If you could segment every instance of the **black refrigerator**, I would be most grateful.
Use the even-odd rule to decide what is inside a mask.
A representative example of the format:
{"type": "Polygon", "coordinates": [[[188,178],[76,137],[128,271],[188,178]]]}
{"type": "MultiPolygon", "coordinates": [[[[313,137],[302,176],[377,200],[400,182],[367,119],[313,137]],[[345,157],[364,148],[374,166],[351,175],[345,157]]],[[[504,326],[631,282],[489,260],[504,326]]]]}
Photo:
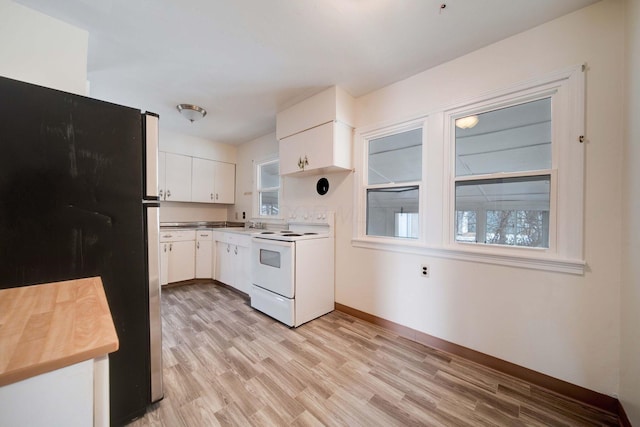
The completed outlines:
{"type": "Polygon", "coordinates": [[[120,343],[119,350],[109,356],[110,378],[110,425],[121,425],[145,412],[147,405],[162,398],[162,376],[159,265],[159,203],[157,193],[158,117],[154,114],[94,99],[0,77],[0,289],[95,276],[101,276],[120,343]]]}

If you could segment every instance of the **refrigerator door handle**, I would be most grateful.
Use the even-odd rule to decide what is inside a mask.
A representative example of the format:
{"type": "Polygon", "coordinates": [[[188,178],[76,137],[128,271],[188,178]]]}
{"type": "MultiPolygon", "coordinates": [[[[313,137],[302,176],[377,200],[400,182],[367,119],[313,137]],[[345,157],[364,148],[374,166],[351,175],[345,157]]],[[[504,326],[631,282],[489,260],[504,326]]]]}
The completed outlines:
{"type": "Polygon", "coordinates": [[[162,356],[162,338],[161,305],[160,295],[161,291],[159,274],[160,264],[159,225],[159,203],[150,203],[142,205],[146,208],[148,266],[149,272],[148,276],[149,296],[150,346],[151,393],[151,402],[155,402],[163,399],[162,356]]]}
{"type": "Polygon", "coordinates": [[[146,170],[144,195],[144,199],[149,200],[159,200],[158,177],[158,161],[159,139],[159,117],[153,113],[147,112],[143,114],[144,128],[145,154],[146,161],[145,166],[146,170]]]}

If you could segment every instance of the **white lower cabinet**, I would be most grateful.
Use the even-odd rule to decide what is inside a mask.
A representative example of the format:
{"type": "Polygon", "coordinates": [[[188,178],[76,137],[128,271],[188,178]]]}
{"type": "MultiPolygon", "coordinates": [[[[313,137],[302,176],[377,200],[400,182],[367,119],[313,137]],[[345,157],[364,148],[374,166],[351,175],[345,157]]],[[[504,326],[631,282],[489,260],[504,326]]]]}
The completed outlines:
{"type": "Polygon", "coordinates": [[[195,278],[196,234],[195,230],[166,230],[160,232],[161,256],[161,283],[164,284],[193,279],[195,278]]]}
{"type": "Polygon", "coordinates": [[[215,279],[248,294],[251,285],[250,268],[250,252],[251,236],[228,232],[215,232],[214,237],[216,249],[215,260],[215,279]]]}
{"type": "Polygon", "coordinates": [[[195,268],[195,278],[207,278],[211,279],[215,276],[213,272],[214,260],[213,231],[209,230],[196,230],[196,245],[195,268]]]}
{"type": "Polygon", "coordinates": [[[56,370],[48,372],[14,383],[0,387],[0,407],[0,426],[56,426],[83,427],[88,426],[105,427],[109,426],[109,378],[108,357],[107,355],[84,361],[56,370]]]}

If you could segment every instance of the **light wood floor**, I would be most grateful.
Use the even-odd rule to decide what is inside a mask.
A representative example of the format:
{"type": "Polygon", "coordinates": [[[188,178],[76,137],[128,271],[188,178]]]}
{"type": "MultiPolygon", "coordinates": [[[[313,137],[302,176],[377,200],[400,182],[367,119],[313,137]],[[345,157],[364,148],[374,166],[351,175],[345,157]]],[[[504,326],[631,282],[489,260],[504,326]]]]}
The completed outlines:
{"type": "Polygon", "coordinates": [[[252,309],[246,300],[231,290],[215,284],[196,284],[162,290],[165,399],[150,408],[146,416],[133,422],[130,426],[323,426],[465,426],[618,425],[615,416],[557,396],[547,391],[457,357],[410,341],[381,328],[336,311],[295,329],[291,329],[252,309]]]}

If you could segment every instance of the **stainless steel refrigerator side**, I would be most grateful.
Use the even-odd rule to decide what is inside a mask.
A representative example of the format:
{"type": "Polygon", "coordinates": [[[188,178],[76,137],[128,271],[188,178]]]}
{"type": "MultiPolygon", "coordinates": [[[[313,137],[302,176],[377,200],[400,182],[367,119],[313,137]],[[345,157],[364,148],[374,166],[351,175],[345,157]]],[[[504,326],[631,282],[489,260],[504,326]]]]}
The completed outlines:
{"type": "Polygon", "coordinates": [[[146,214],[148,267],[150,342],[150,393],[151,403],[163,399],[162,335],[160,271],[159,218],[158,175],[159,123],[159,117],[153,113],[143,113],[145,142],[145,167],[144,198],[143,202],[146,214]]]}
{"type": "Polygon", "coordinates": [[[155,203],[146,203],[148,250],[149,292],[150,347],[151,395],[151,402],[155,402],[163,399],[162,333],[161,308],[161,291],[159,275],[160,262],[159,243],[159,204],[155,203]]]}

